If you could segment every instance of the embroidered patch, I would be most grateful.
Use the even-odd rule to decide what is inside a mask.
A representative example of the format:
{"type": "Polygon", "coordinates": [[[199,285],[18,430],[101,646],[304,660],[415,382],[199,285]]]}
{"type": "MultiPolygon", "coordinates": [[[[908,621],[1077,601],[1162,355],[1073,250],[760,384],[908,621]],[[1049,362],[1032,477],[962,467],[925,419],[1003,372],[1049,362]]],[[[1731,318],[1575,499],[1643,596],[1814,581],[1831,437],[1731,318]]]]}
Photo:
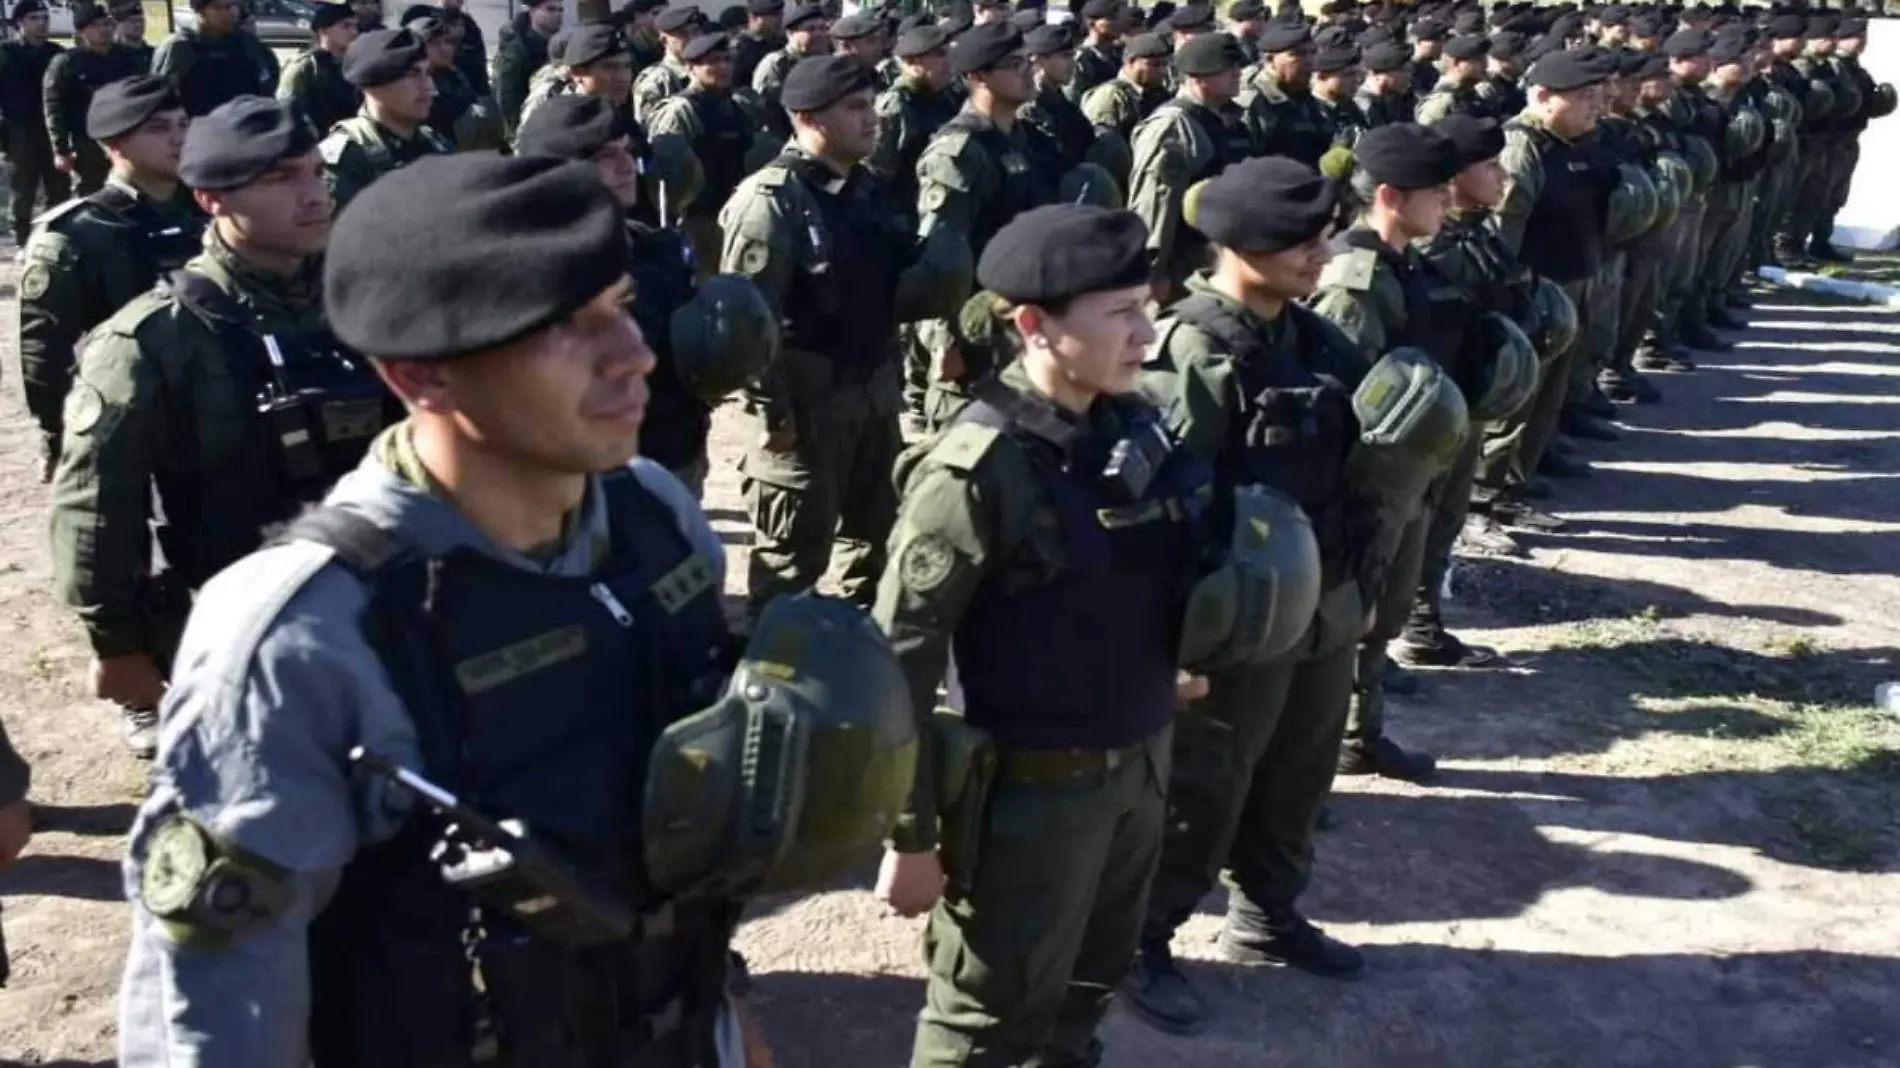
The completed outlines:
{"type": "Polygon", "coordinates": [[[588,647],[586,629],[576,625],[556,629],[458,663],[453,670],[465,694],[475,696],[534,672],[584,655],[588,647]]]}
{"type": "Polygon", "coordinates": [[[84,434],[92,430],[99,421],[104,411],[103,397],[95,387],[83,381],[76,381],[69,393],[64,406],[64,425],[66,430],[79,434],[84,434]]]}
{"type": "Polygon", "coordinates": [[[657,580],[650,589],[657,604],[669,615],[675,615],[695,598],[711,589],[714,583],[714,572],[711,563],[698,553],[693,553],[657,580]]]}
{"type": "Polygon", "coordinates": [[[31,262],[25,269],[21,277],[20,292],[23,299],[36,300],[44,296],[50,287],[50,269],[37,262],[31,262]]]}
{"type": "Polygon", "coordinates": [[[922,592],[932,590],[944,582],[954,568],[955,554],[948,542],[940,536],[927,534],[913,539],[906,546],[900,559],[900,578],[907,589],[922,592]]]}

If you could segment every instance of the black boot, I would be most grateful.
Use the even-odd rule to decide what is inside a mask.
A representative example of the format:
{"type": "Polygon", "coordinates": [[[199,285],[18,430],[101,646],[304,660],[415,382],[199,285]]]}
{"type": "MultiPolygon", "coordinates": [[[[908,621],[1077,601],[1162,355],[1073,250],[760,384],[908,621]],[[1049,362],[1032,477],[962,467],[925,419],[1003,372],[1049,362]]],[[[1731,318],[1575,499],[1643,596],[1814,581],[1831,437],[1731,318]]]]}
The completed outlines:
{"type": "Polygon", "coordinates": [[[1417,675],[1408,671],[1388,657],[1382,669],[1381,688],[1386,694],[1402,697],[1414,697],[1419,693],[1420,683],[1417,675]]]}
{"type": "Polygon", "coordinates": [[[1271,910],[1264,930],[1255,930],[1251,924],[1244,927],[1237,925],[1232,911],[1217,943],[1217,950],[1224,959],[1234,963],[1292,967],[1321,977],[1355,981],[1365,974],[1364,956],[1355,948],[1328,936],[1290,907],[1271,910]]]}
{"type": "Polygon", "coordinates": [[[1126,1004],[1135,1017],[1167,1034],[1190,1035],[1200,1032],[1211,1015],[1209,1006],[1178,966],[1166,941],[1144,939],[1139,948],[1137,960],[1126,986],[1126,1004]]]}
{"type": "Polygon", "coordinates": [[[1731,351],[1733,346],[1712,332],[1705,324],[1698,323],[1684,326],[1681,332],[1682,341],[1691,348],[1707,351],[1722,352],[1731,351]]]}
{"type": "Polygon", "coordinates": [[[1816,236],[1810,243],[1808,251],[1813,258],[1821,262],[1837,264],[1853,262],[1853,257],[1833,246],[1828,238],[1816,236]]]}
{"type": "Polygon", "coordinates": [[[1429,628],[1407,629],[1392,646],[1392,655],[1410,665],[1437,667],[1489,667],[1502,663],[1503,659],[1497,651],[1488,647],[1465,643],[1439,625],[1429,628]]]}
{"type": "Polygon", "coordinates": [[[1712,326],[1720,329],[1737,330],[1745,329],[1748,325],[1746,321],[1736,316],[1726,307],[1717,307],[1709,310],[1708,315],[1708,323],[1712,326]]]}
{"type": "Polygon", "coordinates": [[[1368,739],[1347,739],[1340,755],[1337,770],[1342,775],[1373,775],[1417,783],[1427,783],[1436,776],[1436,760],[1431,754],[1408,752],[1383,735],[1368,739]]]}
{"type": "Polygon", "coordinates": [[[1535,532],[1550,533],[1562,531],[1566,526],[1565,520],[1538,510],[1524,501],[1510,498],[1502,498],[1492,501],[1485,509],[1485,516],[1502,526],[1535,532]]]}
{"type": "Polygon", "coordinates": [[[1620,435],[1600,418],[1590,413],[1579,411],[1565,411],[1560,417],[1560,426],[1564,434],[1576,439],[1606,442],[1615,442],[1620,440],[1620,435]]]}

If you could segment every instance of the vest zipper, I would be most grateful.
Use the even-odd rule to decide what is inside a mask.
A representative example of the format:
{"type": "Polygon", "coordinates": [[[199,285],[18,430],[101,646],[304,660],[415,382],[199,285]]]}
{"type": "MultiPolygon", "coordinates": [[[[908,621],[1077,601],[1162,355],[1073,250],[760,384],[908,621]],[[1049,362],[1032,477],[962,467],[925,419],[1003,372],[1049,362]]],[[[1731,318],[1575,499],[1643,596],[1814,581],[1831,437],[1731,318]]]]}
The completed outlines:
{"type": "Polygon", "coordinates": [[[591,596],[608,610],[618,624],[624,627],[630,627],[634,621],[632,615],[604,583],[594,583],[589,589],[591,596]]]}

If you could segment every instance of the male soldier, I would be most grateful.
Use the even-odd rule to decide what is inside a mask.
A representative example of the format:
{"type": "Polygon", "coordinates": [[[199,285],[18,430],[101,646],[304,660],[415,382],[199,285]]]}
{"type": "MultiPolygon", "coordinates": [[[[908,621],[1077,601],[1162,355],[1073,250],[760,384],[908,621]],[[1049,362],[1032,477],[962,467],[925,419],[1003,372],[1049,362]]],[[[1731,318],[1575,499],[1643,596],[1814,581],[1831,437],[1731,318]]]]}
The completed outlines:
{"type": "Polygon", "coordinates": [[[548,69],[543,71],[522,110],[523,119],[551,98],[571,93],[603,96],[633,119],[634,67],[629,45],[621,31],[608,23],[584,23],[556,35],[549,48],[556,54],[548,69]]]}
{"type": "Polygon", "coordinates": [[[1122,27],[1124,16],[1124,0],[1088,0],[1081,10],[1088,34],[1076,51],[1075,74],[1068,87],[1073,100],[1082,105],[1091,90],[1114,79],[1123,66],[1123,50],[1122,27]]]}
{"type": "Polygon", "coordinates": [[[1411,53],[1402,45],[1389,41],[1371,45],[1365,49],[1361,62],[1366,72],[1364,82],[1356,100],[1370,127],[1411,121],[1416,108],[1416,101],[1411,90],[1411,53]]]}
{"type": "Polygon", "coordinates": [[[1164,305],[1178,295],[1188,276],[1205,266],[1208,248],[1204,237],[1181,218],[1186,190],[1257,152],[1245,114],[1235,102],[1239,93],[1241,54],[1225,34],[1214,34],[1191,42],[1176,52],[1175,67],[1181,77],[1180,93],[1138,126],[1132,139],[1134,156],[1128,201],[1150,230],[1150,245],[1155,251],[1156,299],[1164,305]]]}
{"type": "Polygon", "coordinates": [[[1451,33],[1450,25],[1433,18],[1421,18],[1411,26],[1414,46],[1411,62],[1411,85],[1413,93],[1421,99],[1433,90],[1440,75],[1438,62],[1443,53],[1444,43],[1451,33]]]}
{"type": "Polygon", "coordinates": [[[4,118],[5,136],[4,149],[11,173],[12,219],[15,244],[23,249],[29,239],[37,198],[43,191],[49,209],[67,200],[71,186],[67,174],[57,168],[47,129],[44,96],[45,75],[54,57],[64,50],[48,40],[49,13],[45,0],[17,0],[9,16],[20,37],[0,42],[0,117],[4,118]]]}
{"type": "Polygon", "coordinates": [[[777,159],[744,181],[718,217],[726,239],[720,269],[755,280],[783,325],[782,354],[748,389],[747,404],[759,427],[743,463],[747,507],[758,535],[748,570],[747,605],[754,618],[777,595],[811,588],[827,571],[836,538],[843,563],[842,593],[863,605],[874,595],[897,502],[889,475],[902,442],[898,421],[900,390],[896,357],[898,323],[948,313],[963,297],[969,274],[967,246],[949,242],[948,271],[919,259],[919,244],[904,227],[905,215],[863,163],[876,146],[877,124],[870,75],[849,55],[802,59],[784,81],[782,99],[796,134],[777,159]]]}
{"type": "MultiPolygon", "coordinates": [[[[1124,142],[1131,142],[1136,126],[1170,98],[1168,87],[1171,53],[1167,38],[1151,33],[1138,35],[1126,43],[1120,70],[1115,77],[1090,90],[1082,100],[1082,112],[1098,130],[1114,131],[1124,142]]],[[[1128,174],[1115,176],[1126,184],[1128,174]]]]}
{"type": "Polygon", "coordinates": [[[1258,61],[1260,54],[1260,39],[1267,26],[1267,10],[1262,0],[1235,0],[1225,10],[1225,30],[1235,41],[1250,65],[1258,61]]]}
{"type": "Polygon", "coordinates": [[[782,26],[785,0],[746,0],[747,25],[732,43],[732,80],[734,85],[749,91],[755,71],[765,56],[786,46],[782,26]]]}
{"type": "Polygon", "coordinates": [[[1284,155],[1314,167],[1333,142],[1332,131],[1325,109],[1313,99],[1311,88],[1313,48],[1311,36],[1304,23],[1275,22],[1260,39],[1265,59],[1238,98],[1238,105],[1245,115],[1255,144],[1262,154],[1284,155]]]}
{"type": "Polygon", "coordinates": [[[878,145],[869,162],[873,169],[891,183],[893,199],[910,208],[917,204],[917,163],[933,135],[960,110],[959,102],[948,92],[952,77],[948,56],[949,35],[940,26],[930,25],[909,30],[898,38],[894,51],[903,72],[896,83],[877,97],[876,108],[880,119],[878,145]]]}
{"type": "Polygon", "coordinates": [[[716,270],[723,245],[717,215],[748,170],[748,159],[753,149],[755,127],[733,95],[730,47],[724,34],[703,34],[687,44],[681,54],[692,81],[684,91],[661,102],[651,113],[647,134],[656,143],[672,137],[697,160],[704,184],[688,206],[667,206],[667,217],[658,220],[662,226],[680,225],[690,244],[700,279],[716,270]]]}
{"type": "Polygon", "coordinates": [[[1477,87],[1479,96],[1486,104],[1486,115],[1497,118],[1501,123],[1520,114],[1528,103],[1521,82],[1531,57],[1527,54],[1530,43],[1523,33],[1502,29],[1489,37],[1488,66],[1489,74],[1477,87]]]}
{"type": "Polygon", "coordinates": [[[1326,45],[1317,50],[1312,59],[1312,98],[1320,109],[1331,137],[1331,144],[1350,147],[1370,124],[1354,99],[1358,85],[1360,54],[1355,45],[1326,45]]]}
{"type": "Polygon", "coordinates": [[[1444,44],[1442,76],[1438,79],[1430,93],[1420,100],[1416,110],[1416,121],[1422,124],[1431,124],[1452,113],[1461,112],[1480,116],[1490,114],[1490,109],[1479,88],[1486,80],[1489,39],[1475,34],[1455,37],[1444,44]]]}
{"type": "MultiPolygon", "coordinates": [[[[727,994],[727,952],[747,883],[734,848],[684,828],[702,823],[668,804],[690,794],[726,807],[761,804],[750,789],[707,783],[668,792],[707,767],[708,728],[749,712],[721,691],[737,650],[719,609],[720,550],[697,506],[658,464],[635,460],[653,357],[632,317],[621,209],[591,166],[547,157],[514,160],[481,152],[428,161],[373,188],[342,223],[326,264],[329,311],[346,343],[375,351],[374,367],[409,409],[315,511],[206,589],[167,701],[163,767],[135,822],[126,870],[136,925],[122,988],[121,1063],[333,1068],[430,1063],[765,1065],[770,1059],[727,994]],[[534,863],[462,878],[470,815],[449,815],[387,780],[393,765],[461,794],[447,803],[527,828],[516,840],[538,841],[534,863]]],[[[826,659],[902,688],[887,647],[864,616],[811,598],[783,612],[814,645],[795,654],[799,673],[851,688],[826,659]]],[[[878,698],[856,731],[911,735],[908,702],[878,698]]],[[[841,798],[847,813],[902,799],[841,798]]],[[[863,759],[850,776],[898,776],[863,759]]],[[[803,769],[769,788],[803,790],[803,769]]]]}
{"type": "Polygon", "coordinates": [[[350,5],[355,14],[361,32],[366,33],[385,28],[383,21],[384,17],[382,0],[350,0],[350,5]]]}
{"type": "Polygon", "coordinates": [[[499,149],[503,144],[498,110],[490,99],[479,97],[458,65],[455,24],[409,9],[402,25],[424,42],[433,93],[427,125],[459,150],[499,149]]]}
{"type": "MultiPolygon", "coordinates": [[[[449,27],[455,44],[454,64],[478,98],[491,98],[494,92],[491,82],[485,41],[479,25],[465,10],[465,0],[440,0],[433,14],[449,27]]],[[[409,12],[405,12],[404,24],[412,21],[409,12]]]]}
{"type": "Polygon", "coordinates": [[[867,10],[860,10],[837,20],[831,25],[829,33],[833,48],[837,53],[850,55],[872,74],[875,84],[879,66],[887,54],[887,42],[885,37],[883,20],[867,10]]]}
{"type": "MultiPolygon", "coordinates": [[[[1097,138],[1094,126],[1067,94],[1068,85],[1075,74],[1075,52],[1070,27],[1065,24],[1042,24],[1024,35],[1025,52],[1030,60],[1037,95],[1019,111],[1019,121],[1038,129],[1059,148],[1070,165],[1097,160],[1095,149],[1097,138]]],[[[1119,154],[1126,163],[1124,143],[1119,154]]]]}
{"type": "Polygon", "coordinates": [[[20,344],[24,398],[42,431],[42,481],[49,480],[59,455],[63,406],[71,384],[80,339],[89,331],[201,250],[205,217],[176,176],[187,120],[168,82],[142,74],[102,87],[93,97],[87,119],[86,134],[105,150],[111,171],[104,187],[42,216],[27,249],[27,262],[20,279],[20,344]]]}
{"type": "Polygon", "coordinates": [[[1640,150],[1643,168],[1655,179],[1661,193],[1664,182],[1678,208],[1675,219],[1661,220],[1629,248],[1618,321],[1619,329],[1611,364],[1598,379],[1605,396],[1613,402],[1655,402],[1661,393],[1634,365],[1634,358],[1653,334],[1667,277],[1683,241],[1679,204],[1688,191],[1681,179],[1689,175],[1680,151],[1680,140],[1669,127],[1659,124],[1656,110],[1671,90],[1668,58],[1660,54],[1635,52],[1621,81],[1632,95],[1630,106],[1604,121],[1640,150]]]}
{"type": "Polygon", "coordinates": [[[492,80],[506,135],[511,139],[520,122],[534,74],[547,64],[549,40],[561,28],[563,13],[562,0],[541,0],[530,4],[500,31],[493,60],[492,80]]]}
{"type": "Polygon", "coordinates": [[[1211,4],[1192,2],[1183,5],[1169,15],[1165,25],[1171,37],[1174,49],[1178,52],[1181,46],[1193,38],[1216,32],[1216,19],[1211,4]]]}
{"type": "Polygon", "coordinates": [[[1662,109],[1683,140],[1685,153],[1695,173],[1696,194],[1683,207],[1683,247],[1669,278],[1661,311],[1658,345],[1637,366],[1644,370],[1691,370],[1694,364],[1681,344],[1718,352],[1729,345],[1711,331],[1704,317],[1705,304],[1696,295],[1710,229],[1706,218],[1719,181],[1720,151],[1725,122],[1722,110],[1702,89],[1711,72],[1709,54],[1715,39],[1704,29],[1685,29],[1674,34],[1663,43],[1675,85],[1662,109]]]}
{"type": "Polygon", "coordinates": [[[1786,184],[1782,214],[1777,218],[1774,245],[1775,256],[1784,266],[1795,267],[1807,262],[1808,232],[1797,232],[1810,225],[1819,209],[1805,210],[1799,200],[1816,164],[1816,158],[1822,156],[1821,142],[1825,135],[1826,117],[1833,104],[1833,88],[1805,54],[1809,24],[1807,18],[1797,11],[1774,16],[1767,24],[1774,61],[1766,76],[1798,102],[1800,114],[1796,150],[1786,184]]]}
{"type": "Polygon", "coordinates": [[[785,14],[784,25],[787,35],[785,46],[761,60],[750,85],[759,102],[767,128],[779,139],[786,140],[791,136],[791,119],[779,102],[780,87],[791,69],[802,58],[830,53],[829,23],[821,7],[814,3],[805,3],[792,8],[785,14]]]}
{"type": "Polygon", "coordinates": [[[105,180],[109,164],[100,146],[85,136],[85,121],[93,94],[103,85],[139,73],[135,56],[115,48],[111,41],[112,23],[102,7],[83,2],[72,8],[75,25],[74,47],[53,56],[44,76],[45,120],[53,151],[55,169],[74,178],[74,192],[82,197],[98,189],[105,180]]]}
{"type": "Polygon", "coordinates": [[[124,0],[111,8],[114,25],[113,46],[132,56],[137,73],[147,73],[151,71],[155,48],[145,41],[146,22],[142,4],[134,0],[124,0]]]}
{"type": "Polygon", "coordinates": [[[1171,939],[1224,873],[1229,901],[1216,953],[1239,964],[1281,964],[1331,978],[1356,978],[1365,968],[1361,954],[1305,921],[1296,904],[1311,874],[1315,824],[1334,777],[1352,681],[1354,643],[1366,629],[1370,583],[1370,502],[1349,485],[1346,466],[1359,437],[1352,394],[1367,371],[1363,357],[1333,325],[1297,303],[1312,293],[1328,257],[1323,235],[1336,217],[1338,186],[1297,161],[1270,157],[1239,162],[1201,187],[1190,221],[1213,242],[1215,263],[1189,282],[1189,295],[1170,309],[1144,375],[1144,388],[1163,404],[1169,424],[1192,453],[1216,471],[1214,505],[1232,510],[1238,490],[1265,488],[1292,499],[1305,513],[1318,547],[1317,609],[1288,620],[1295,641],[1271,658],[1210,671],[1206,696],[1176,717],[1167,829],[1129,990],[1129,1007],[1140,1020],[1169,1033],[1192,1034],[1206,1022],[1210,1008],[1172,958],[1171,939]]]}
{"type": "MultiPolygon", "coordinates": [[[[1756,176],[1765,160],[1760,151],[1767,133],[1767,121],[1742,94],[1751,77],[1749,47],[1741,38],[1722,35],[1708,52],[1711,73],[1705,85],[1708,99],[1722,111],[1721,135],[1717,143],[1722,162],[1719,179],[1711,193],[1704,218],[1700,259],[1701,276],[1689,300],[1700,301],[1700,323],[1725,329],[1740,329],[1747,324],[1728,309],[1729,286],[1739,275],[1747,246],[1756,176]]],[[[1797,212],[1803,209],[1797,191],[1797,212]]]]}
{"type": "MultiPolygon", "coordinates": [[[[1630,366],[1639,371],[1692,371],[1693,363],[1680,354],[1676,343],[1679,305],[1671,295],[1678,275],[1684,270],[1681,260],[1695,258],[1707,198],[1696,183],[1692,159],[1690,126],[1679,107],[1673,69],[1678,62],[1665,47],[1659,49],[1641,74],[1634,117],[1642,124],[1660,154],[1672,158],[1671,170],[1676,180],[1679,208],[1675,219],[1654,242],[1658,252],[1653,283],[1653,306],[1649,311],[1633,310],[1632,320],[1625,323],[1625,341],[1634,335],[1637,339],[1630,366]]],[[[1642,296],[1642,278],[1633,278],[1638,297],[1642,296]]],[[[1680,35],[1671,35],[1669,42],[1677,42],[1680,35]]],[[[1777,218],[1768,206],[1769,218],[1777,218]]]]}
{"type": "Polygon", "coordinates": [[[1859,113],[1864,105],[1859,86],[1835,60],[1835,39],[1840,16],[1829,11],[1810,16],[1807,48],[1798,68],[1813,81],[1828,86],[1831,102],[1816,128],[1812,151],[1803,154],[1801,182],[1795,193],[1800,218],[1791,234],[1799,250],[1822,262],[1840,262],[1842,257],[1831,243],[1835,173],[1844,153],[1854,140],[1859,113]]]}
{"type": "Polygon", "coordinates": [[[1859,139],[1873,119],[1885,117],[1895,111],[1895,94],[1892,85],[1877,84],[1859,61],[1867,42],[1866,19],[1855,17],[1841,21],[1833,63],[1838,83],[1844,87],[1851,86],[1853,95],[1861,101],[1861,106],[1851,117],[1843,118],[1839,125],[1840,145],[1838,157],[1830,163],[1828,190],[1824,210],[1811,250],[1817,258],[1832,262],[1847,262],[1852,258],[1832,245],[1831,238],[1837,214],[1845,204],[1860,157],[1859,139]]]}
{"type": "Polygon", "coordinates": [[[126,742],[148,759],[155,745],[156,711],[193,592],[213,575],[261,544],[268,526],[288,520],[356,462],[387,415],[386,395],[367,366],[338,348],[325,326],[320,303],[321,256],[329,231],[329,207],[314,130],[288,103],[244,96],[193,122],[184,143],[178,175],[213,219],[200,254],[158,288],[130,302],[89,335],[65,409],[61,461],[54,477],[51,524],[55,590],[79,612],[93,649],[92,691],[125,709],[126,742]],[[154,538],[164,569],[152,570],[154,538]]]}
{"type": "Polygon", "coordinates": [[[153,72],[170,80],[178,90],[189,116],[196,118],[242,95],[273,95],[277,82],[266,61],[269,52],[239,27],[240,11],[234,0],[190,0],[197,15],[197,26],[177,30],[158,47],[153,60],[153,72]]]}
{"type": "Polygon", "coordinates": [[[355,17],[347,6],[339,3],[323,3],[316,8],[310,21],[314,44],[290,62],[285,69],[277,93],[278,98],[298,104],[320,132],[328,132],[335,124],[355,115],[362,106],[362,92],[344,75],[343,60],[360,34],[355,17]]]}
{"type": "MultiPolygon", "coordinates": [[[[634,79],[632,96],[635,120],[644,125],[650,118],[654,109],[664,100],[685,90],[692,80],[682,55],[685,46],[703,33],[703,17],[696,7],[688,5],[663,11],[654,20],[664,47],[664,54],[660,61],[641,70],[634,79]]],[[[570,66],[574,57],[568,56],[570,66]]]]}
{"type": "Polygon", "coordinates": [[[344,75],[364,93],[363,113],[337,124],[319,146],[327,182],[338,214],[370,183],[427,155],[453,153],[452,142],[427,126],[434,91],[423,41],[409,29],[380,30],[360,36],[347,53],[343,63],[344,75]]]}
{"type": "MultiPolygon", "coordinates": [[[[1334,242],[1338,252],[1322,277],[1312,307],[1343,330],[1372,363],[1401,347],[1420,350],[1471,400],[1481,392],[1484,378],[1474,298],[1426,261],[1412,243],[1430,240],[1441,228],[1447,208],[1446,186],[1463,168],[1459,150],[1450,139],[1422,125],[1398,123],[1368,131],[1355,147],[1351,191],[1361,211],[1357,224],[1334,242]]],[[[1442,477],[1386,500],[1379,518],[1381,541],[1368,606],[1374,609],[1371,627],[1360,643],[1339,771],[1424,782],[1436,775],[1435,760],[1428,754],[1407,751],[1384,734],[1384,688],[1389,644],[1401,633],[1424,565],[1426,535],[1448,479],[1442,477]]],[[[1449,452],[1439,458],[1447,468],[1454,460],[1449,452]]]]}
{"type": "Polygon", "coordinates": [[[656,24],[657,16],[667,8],[667,0],[634,0],[618,12],[610,21],[618,25],[628,40],[636,73],[661,62],[665,54],[665,47],[656,24]]]}

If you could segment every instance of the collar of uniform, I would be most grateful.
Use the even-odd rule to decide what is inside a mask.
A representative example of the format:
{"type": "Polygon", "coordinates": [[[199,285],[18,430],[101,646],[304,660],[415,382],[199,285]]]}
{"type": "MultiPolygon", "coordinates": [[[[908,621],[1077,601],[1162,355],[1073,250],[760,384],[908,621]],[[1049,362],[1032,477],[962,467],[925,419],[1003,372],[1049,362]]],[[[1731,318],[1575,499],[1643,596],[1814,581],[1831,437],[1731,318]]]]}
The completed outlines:
{"type": "Polygon", "coordinates": [[[782,153],[790,162],[794,171],[811,186],[828,195],[835,196],[845,191],[860,169],[854,166],[847,174],[841,176],[831,167],[818,159],[794,141],[786,145],[782,153]]]}
{"type": "Polygon", "coordinates": [[[194,259],[190,267],[220,284],[239,305],[262,315],[280,314],[288,318],[320,315],[322,260],[320,256],[308,257],[295,277],[287,279],[252,267],[224,243],[215,224],[206,226],[204,236],[204,254],[194,259]]]}
{"type": "Polygon", "coordinates": [[[1278,343],[1288,328],[1291,317],[1284,306],[1279,316],[1272,320],[1265,319],[1241,302],[1212,286],[1209,271],[1200,271],[1189,277],[1185,285],[1191,293],[1213,300],[1267,338],[1270,345],[1278,343]]]}
{"type": "Polygon", "coordinates": [[[1120,423],[1106,397],[1097,397],[1086,414],[1078,414],[1058,404],[1039,389],[1030,379],[1020,359],[1011,361],[997,376],[1001,384],[1024,399],[1028,403],[1043,409],[1062,423],[1081,432],[1064,446],[1051,442],[1044,436],[1036,435],[1038,440],[1043,441],[1063,454],[1065,461],[1073,459],[1077,444],[1085,438],[1112,427],[1105,427],[1105,423],[1120,423]]]}
{"type": "Polygon", "coordinates": [[[1377,233],[1362,225],[1356,225],[1341,237],[1341,243],[1349,247],[1372,250],[1386,266],[1403,275],[1415,271],[1418,265],[1417,251],[1409,247],[1396,251],[1377,233]]]}

